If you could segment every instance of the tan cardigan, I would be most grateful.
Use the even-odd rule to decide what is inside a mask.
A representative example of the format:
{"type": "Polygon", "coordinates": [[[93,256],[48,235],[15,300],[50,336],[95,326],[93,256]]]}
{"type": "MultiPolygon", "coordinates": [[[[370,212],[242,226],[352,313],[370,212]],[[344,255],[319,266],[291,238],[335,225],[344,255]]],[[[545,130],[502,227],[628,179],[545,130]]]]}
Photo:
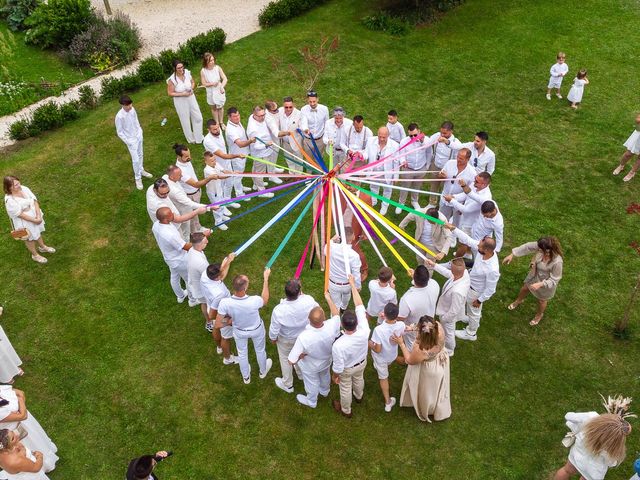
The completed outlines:
{"type": "MultiPolygon", "coordinates": [[[[433,246],[440,252],[444,253],[445,257],[448,253],[452,242],[453,237],[452,233],[442,225],[438,224],[433,224],[431,234],[433,242],[433,246]]],[[[399,225],[400,228],[404,229],[411,221],[415,221],[416,227],[414,238],[419,241],[423,231],[425,219],[412,213],[410,213],[403,219],[399,225]]],[[[438,218],[446,223],[447,220],[445,215],[438,211],[438,218]]],[[[426,214],[427,207],[417,210],[426,214]]]]}

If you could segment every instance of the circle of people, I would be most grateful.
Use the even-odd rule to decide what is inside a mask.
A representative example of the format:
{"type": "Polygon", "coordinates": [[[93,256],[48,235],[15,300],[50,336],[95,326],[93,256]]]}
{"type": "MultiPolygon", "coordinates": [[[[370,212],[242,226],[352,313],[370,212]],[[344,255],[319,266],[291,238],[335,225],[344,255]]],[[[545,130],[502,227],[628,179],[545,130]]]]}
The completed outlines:
{"type": "MultiPolygon", "coordinates": [[[[493,297],[500,275],[499,253],[503,243],[504,221],[490,188],[496,165],[495,153],[487,146],[489,134],[479,130],[472,141],[462,143],[454,134],[454,125],[446,120],[434,134],[425,137],[416,122],[408,124],[406,134],[395,110],[388,111],[388,122],[373,135],[360,114],[348,119],[342,106],[329,111],[314,91],[307,92],[307,104],[298,110],[291,96],[284,97],[282,107],[272,100],[254,108],[244,128],[237,107],[227,108],[227,123],[222,122],[228,79],[211,54],[205,54],[200,77],[213,118],[207,121],[207,135],[202,135],[203,119],[195,96],[196,84],[182,62],[174,62],[174,73],[167,81],[167,94],[172,97],[187,143],[202,143],[205,150],[202,180],[197,176],[188,145],[174,144],[176,160],[146,191],[146,205],[155,239],[170,272],[170,284],[178,302],[199,307],[224,365],[238,365],[243,383],[250,384],[249,339],[253,345],[261,379],[266,378],[274,362],[266,354],[266,338],[276,345],[281,374],[273,382],[288,395],[294,393],[294,374],[303,381],[304,392],[296,395],[298,404],[316,409],[319,396],[329,397],[331,384],[336,384],[340,395],[330,403],[339,415],[352,418],[352,402],[361,403],[364,393],[364,374],[370,352],[378,376],[384,410],[389,413],[397,403],[389,388],[389,365],[396,363],[407,366],[398,405],[413,408],[421,421],[444,420],[451,416],[449,366],[458,340],[477,341],[483,305],[493,297]],[[314,142],[321,153],[332,147],[335,164],[349,159],[366,165],[396,152],[417,138],[418,145],[432,143],[429,148],[408,149],[388,170],[403,170],[398,202],[405,205],[410,191],[413,209],[442,221],[442,225],[411,212],[399,223],[402,229],[415,222],[415,239],[431,253],[409,272],[413,285],[398,299],[393,270],[384,265],[368,283],[369,297],[366,305],[359,292],[370,271],[362,248],[363,228],[349,205],[344,207],[346,249],[333,248],[329,260],[329,288],[323,293],[329,308],[329,316],[312,296],[303,292],[299,278],[286,281],[283,299],[273,307],[268,331],[259,312],[270,300],[269,269],[264,270],[260,295],[250,295],[250,277],[240,274],[232,278],[231,290],[224,284],[235,254],[228,254],[222,261],[210,263],[204,252],[213,230],[201,226],[199,216],[211,211],[215,228],[226,231],[234,209],[256,197],[274,197],[266,188],[267,183],[281,184],[278,145],[290,172],[300,169],[289,155],[313,154],[314,142]],[[268,161],[253,161],[251,187],[242,184],[247,155],[268,161]],[[211,206],[201,203],[203,186],[208,196],[211,206]],[[452,261],[437,264],[455,248],[452,261]],[[419,194],[428,195],[428,204],[422,207],[419,194]],[[430,192],[420,190],[424,182],[431,182],[430,192]],[[444,279],[442,288],[434,278],[435,272],[444,279]],[[371,334],[370,321],[377,323],[371,334]]],[[[26,408],[24,392],[12,387],[14,377],[22,376],[21,361],[0,326],[0,442],[0,478],[43,479],[55,466],[57,448],[26,408]]],[[[568,412],[566,419],[571,430],[564,443],[571,447],[568,463],[557,472],[555,478],[603,478],[607,470],[624,459],[624,443],[632,427],[627,423],[629,399],[617,398],[605,403],[607,414],[568,412]]],[[[545,236],[512,249],[502,263],[508,266],[516,257],[531,256],[530,269],[515,300],[507,308],[514,311],[531,293],[537,300],[537,312],[529,325],[538,325],[562,277],[563,253],[557,238],[545,236]]],[[[48,260],[39,254],[56,252],[43,241],[44,220],[37,197],[13,175],[4,178],[5,208],[12,222],[14,238],[24,240],[33,260],[41,264],[48,260]]],[[[131,98],[122,95],[115,121],[117,134],[130,151],[136,188],[143,189],[142,177],[153,178],[143,167],[143,133],[131,98]]],[[[615,174],[619,174],[630,159],[637,154],[639,158],[624,181],[630,180],[640,166],[640,114],[615,174]]],[[[551,69],[547,100],[554,88],[559,99],[561,82],[568,69],[562,52],[551,69]]],[[[146,470],[130,468],[127,479],[149,478],[156,462],[132,462],[146,470]]],[[[588,80],[581,70],[568,97],[574,108],[583,96],[572,91],[580,80],[588,80]]],[[[384,198],[393,197],[392,178],[381,178],[384,198]]],[[[359,198],[375,208],[377,199],[356,191],[359,198]]],[[[387,215],[389,203],[381,200],[380,215],[387,215]]],[[[381,185],[373,185],[371,190],[378,195],[381,185]]]]}

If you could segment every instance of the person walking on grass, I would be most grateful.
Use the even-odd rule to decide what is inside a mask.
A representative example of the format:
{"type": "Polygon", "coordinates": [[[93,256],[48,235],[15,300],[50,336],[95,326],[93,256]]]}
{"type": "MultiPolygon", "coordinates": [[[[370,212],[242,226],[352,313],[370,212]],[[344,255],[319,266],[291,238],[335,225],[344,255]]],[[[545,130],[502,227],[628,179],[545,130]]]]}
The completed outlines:
{"type": "Polygon", "coordinates": [[[151,178],[152,174],[144,170],[143,159],[143,132],[139,122],[136,110],[133,106],[133,102],[130,97],[126,95],[122,95],[119,100],[119,104],[123,107],[116,113],[115,122],[117,136],[125,143],[131,157],[135,183],[137,190],[143,190],[142,177],[151,178]]]}
{"type": "Polygon", "coordinates": [[[566,59],[566,54],[560,51],[557,55],[557,60],[550,70],[550,77],[547,90],[546,97],[547,100],[551,100],[552,89],[556,88],[556,95],[559,99],[563,98],[560,92],[561,87],[564,76],[568,73],[569,69],[568,65],[565,63],[566,59]]]}
{"type": "Polygon", "coordinates": [[[618,166],[614,169],[613,174],[615,176],[619,175],[624,169],[627,163],[636,155],[638,155],[636,161],[627,175],[623,179],[624,182],[628,182],[633,178],[640,167],[640,114],[637,114],[635,121],[635,128],[633,132],[624,144],[626,150],[621,158],[618,166]]]}

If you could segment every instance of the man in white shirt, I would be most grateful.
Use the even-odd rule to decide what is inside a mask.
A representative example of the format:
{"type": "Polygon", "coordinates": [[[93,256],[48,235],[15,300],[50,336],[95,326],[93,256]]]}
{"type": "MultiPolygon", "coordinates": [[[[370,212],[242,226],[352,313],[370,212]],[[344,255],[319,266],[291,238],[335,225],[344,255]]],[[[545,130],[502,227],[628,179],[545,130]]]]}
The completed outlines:
{"type": "MultiPolygon", "coordinates": [[[[423,265],[418,265],[412,274],[413,280],[412,285],[401,298],[399,304],[399,312],[398,319],[404,321],[406,327],[415,326],[423,315],[434,317],[436,310],[436,306],[440,288],[437,282],[431,278],[427,267],[423,265]]],[[[405,334],[405,344],[410,352],[413,347],[416,337],[415,331],[410,331],[405,334]]]]}
{"type": "MultiPolygon", "coordinates": [[[[436,141],[431,150],[430,157],[431,160],[428,166],[428,170],[442,170],[446,163],[456,158],[458,151],[461,147],[461,142],[455,138],[453,134],[454,124],[448,120],[442,123],[439,131],[430,136],[429,141],[436,141]]],[[[431,190],[435,192],[441,189],[443,185],[439,182],[431,182],[431,190]]],[[[435,205],[436,197],[430,197],[430,204],[435,205]]],[[[437,174],[432,177],[437,178],[437,174]]]]}
{"type": "MultiPolygon", "coordinates": [[[[396,155],[399,147],[398,143],[389,138],[389,130],[385,127],[378,128],[378,135],[369,139],[363,155],[365,161],[369,164],[375,163],[386,157],[388,157],[384,162],[368,171],[371,173],[385,171],[384,175],[376,179],[377,183],[381,183],[390,185],[393,179],[397,178],[397,174],[387,172],[399,170],[400,158],[396,155]]],[[[389,187],[383,187],[383,196],[390,199],[392,194],[392,189],[389,187]]],[[[382,215],[386,215],[389,204],[383,200],[380,212],[382,215]]],[[[380,190],[380,185],[371,185],[370,188],[373,193],[379,194],[380,190]]],[[[377,203],[377,199],[373,197],[371,202],[374,207],[377,203]]]]}
{"type": "Polygon", "coordinates": [[[190,297],[188,290],[181,288],[180,279],[184,281],[185,285],[188,285],[187,257],[187,251],[191,248],[191,244],[184,241],[181,236],[180,233],[173,223],[174,216],[172,210],[166,207],[162,207],[156,212],[157,219],[152,228],[152,232],[161,251],[164,259],[170,271],[170,284],[176,296],[178,303],[182,303],[189,295],[190,302],[196,301],[190,297]]]}
{"type": "MultiPolygon", "coordinates": [[[[252,116],[249,118],[247,128],[247,136],[261,140],[255,142],[250,145],[250,152],[252,157],[269,161],[272,152],[270,145],[273,143],[271,139],[271,133],[265,121],[266,111],[260,106],[254,107],[252,116]]],[[[256,174],[265,174],[267,171],[266,164],[257,160],[253,160],[253,165],[252,172],[256,174]]],[[[257,191],[265,190],[265,186],[264,177],[253,177],[253,189],[257,191]]],[[[268,192],[259,196],[271,199],[275,195],[271,192],[268,192]]]]}
{"type": "Polygon", "coordinates": [[[332,144],[334,149],[333,160],[334,158],[334,165],[337,165],[343,162],[346,157],[347,147],[347,132],[352,126],[352,121],[348,119],[345,119],[345,110],[341,107],[335,107],[333,111],[333,117],[325,123],[323,142],[326,145],[332,144]]]}
{"type": "MultiPolygon", "coordinates": [[[[207,207],[200,207],[185,214],[181,215],[177,208],[169,197],[170,189],[168,182],[163,178],[159,178],[147,189],[146,196],[146,200],[147,212],[153,223],[157,220],[157,210],[163,207],[167,207],[173,212],[174,218],[172,222],[177,225],[184,222],[188,223],[190,219],[197,215],[206,213],[207,207]]],[[[218,207],[212,207],[213,210],[218,207]]]]}
{"type": "MultiPolygon", "coordinates": [[[[162,177],[167,183],[169,187],[169,197],[180,213],[183,216],[201,207],[206,207],[205,205],[192,200],[184,191],[179,182],[182,177],[182,171],[177,165],[170,165],[167,169],[167,173],[162,177]]],[[[194,217],[189,221],[180,223],[179,229],[185,241],[188,241],[191,233],[192,222],[194,217]]]]}
{"type": "MultiPolygon", "coordinates": [[[[349,282],[354,300],[355,311],[347,310],[341,316],[340,321],[343,332],[334,342],[332,348],[333,365],[332,363],[333,380],[340,388],[340,400],[333,400],[332,404],[335,410],[348,418],[352,418],[351,406],[354,396],[357,403],[361,403],[364,392],[364,371],[366,367],[368,350],[368,341],[370,329],[366,316],[366,311],[359,293],[354,275],[349,275],[349,282]]],[[[339,314],[338,309],[329,296],[328,301],[333,318],[339,314]]]]}
{"type": "Polygon", "coordinates": [[[477,173],[486,172],[492,175],[495,169],[495,154],[487,145],[489,137],[488,132],[480,131],[475,134],[474,142],[461,143],[461,148],[468,148],[471,152],[470,164],[475,168],[477,173]]]}
{"type": "MultiPolygon", "coordinates": [[[[273,144],[279,146],[280,142],[279,135],[279,111],[277,103],[271,100],[267,100],[265,103],[265,122],[271,135],[271,140],[273,144]]],[[[275,166],[277,162],[279,154],[279,149],[272,147],[269,159],[274,165],[266,165],[266,171],[271,174],[276,173],[283,173],[284,170],[275,166]]],[[[275,184],[280,184],[284,182],[281,179],[275,176],[268,177],[269,181],[275,184]]]]}
{"type": "Polygon", "coordinates": [[[212,325],[212,336],[217,345],[217,354],[223,354],[223,365],[230,365],[238,363],[237,357],[231,355],[231,350],[230,341],[233,337],[233,325],[219,326],[213,324],[217,317],[219,304],[222,299],[232,296],[223,282],[227,275],[230,266],[235,257],[234,253],[230,253],[221,263],[210,264],[201,275],[201,285],[202,291],[207,301],[208,313],[208,317],[212,325]]]}
{"type": "MultiPolygon", "coordinates": [[[[245,158],[249,153],[249,146],[257,141],[253,138],[247,137],[246,129],[242,126],[240,114],[236,107],[231,107],[227,110],[228,120],[225,131],[226,139],[230,154],[241,154],[245,156],[231,161],[231,170],[238,173],[243,173],[245,170],[246,162],[245,158]]],[[[242,186],[242,176],[233,177],[233,186],[235,191],[236,197],[242,196],[244,192],[251,191],[251,188],[242,186]]],[[[250,197],[244,200],[249,201],[250,197]]]]}
{"type": "MultiPolygon", "coordinates": [[[[463,179],[458,179],[458,183],[463,191],[454,195],[448,194],[442,196],[446,203],[454,209],[453,219],[452,223],[456,225],[466,233],[471,235],[471,230],[473,225],[480,216],[480,209],[483,202],[492,199],[492,194],[490,189],[491,179],[491,175],[486,172],[481,172],[475,176],[472,187],[463,179]]],[[[463,256],[466,251],[458,251],[456,257],[463,256]]]]}
{"type": "Polygon", "coordinates": [[[428,267],[432,268],[447,279],[443,287],[437,303],[436,314],[444,328],[445,336],[445,348],[449,354],[449,356],[453,356],[456,344],[455,338],[455,328],[457,320],[464,315],[465,307],[465,303],[470,286],[470,278],[465,266],[464,260],[460,258],[455,258],[447,265],[435,264],[432,260],[427,260],[428,267]]]}
{"type": "MultiPolygon", "coordinates": [[[[338,314],[325,321],[325,312],[319,306],[313,308],[309,314],[309,324],[298,336],[288,358],[290,364],[299,367],[304,383],[306,395],[299,394],[295,397],[300,404],[316,409],[318,394],[325,397],[329,396],[331,380],[330,369],[332,357],[332,346],[340,330],[340,319],[338,314]]],[[[325,291],[325,298],[329,301],[331,296],[325,291]]]]}
{"type": "Polygon", "coordinates": [[[442,194],[439,201],[440,203],[439,209],[449,220],[453,215],[453,207],[447,204],[445,200],[445,195],[455,195],[463,191],[461,186],[459,180],[464,180],[466,184],[471,184],[474,180],[476,175],[476,171],[469,163],[471,152],[467,149],[460,149],[457,154],[456,159],[448,161],[438,174],[438,178],[447,179],[443,181],[442,194]]]}
{"type": "MultiPolygon", "coordinates": [[[[220,126],[215,120],[211,119],[207,121],[208,132],[203,141],[204,150],[215,154],[216,162],[223,171],[230,171],[235,172],[233,164],[233,159],[246,159],[246,154],[240,153],[229,154],[227,148],[224,138],[220,130],[220,126]]],[[[231,194],[235,179],[241,177],[232,177],[231,176],[222,180],[222,199],[225,200],[231,199],[231,194]]],[[[239,203],[235,202],[226,205],[222,213],[227,216],[231,214],[227,207],[232,208],[241,208],[239,203]]],[[[242,196],[244,191],[236,189],[236,196],[242,196]]],[[[244,169],[239,173],[243,173],[244,169]]]]}
{"type": "MultiPolygon", "coordinates": [[[[404,172],[401,179],[400,186],[417,190],[422,188],[423,182],[407,181],[410,180],[421,180],[426,178],[426,171],[430,160],[431,148],[423,148],[425,140],[417,123],[410,123],[408,126],[408,135],[400,140],[399,147],[403,155],[400,161],[400,169],[404,172]],[[412,145],[406,145],[413,141],[412,145]],[[421,140],[414,140],[419,137],[421,140]]],[[[420,209],[418,192],[411,192],[411,203],[414,209],[420,209]]],[[[399,194],[399,204],[405,204],[409,192],[402,190],[399,194]]],[[[395,213],[400,214],[403,210],[397,206],[395,213]]]]}
{"type": "Polygon", "coordinates": [[[476,240],[480,240],[485,237],[494,237],[496,241],[495,253],[500,253],[503,244],[504,232],[504,223],[503,218],[495,201],[493,200],[487,200],[481,206],[481,215],[474,224],[471,231],[471,237],[476,240]]]}
{"type": "MultiPolygon", "coordinates": [[[[320,305],[309,295],[302,293],[300,281],[296,279],[290,279],[285,286],[285,298],[273,309],[269,331],[269,337],[272,343],[276,344],[280,361],[282,376],[275,379],[275,383],[277,387],[288,393],[293,393],[293,380],[292,367],[288,360],[289,355],[299,335],[308,325],[309,314],[312,309],[320,305]]],[[[298,374],[300,369],[296,367],[298,374]]]]}
{"type": "Polygon", "coordinates": [[[264,324],[260,316],[259,309],[266,305],[269,299],[269,291],[268,280],[270,273],[270,269],[266,268],[263,275],[263,287],[261,295],[247,295],[249,280],[246,275],[237,275],[233,280],[233,296],[220,300],[216,321],[216,325],[220,328],[229,324],[233,325],[233,336],[238,352],[238,359],[244,383],[249,385],[251,378],[251,369],[248,357],[248,340],[252,339],[260,371],[259,376],[262,380],[266,377],[272,365],[272,360],[267,358],[265,346],[265,331],[264,324]]]}
{"type": "MultiPolygon", "coordinates": [[[[373,134],[370,128],[365,126],[363,117],[360,115],[354,115],[352,125],[347,131],[346,146],[347,144],[347,154],[351,159],[355,155],[363,156],[367,143],[373,136],[373,134]]],[[[355,161],[352,166],[352,168],[356,168],[362,166],[363,162],[359,161],[355,161]]]]}
{"type": "Polygon", "coordinates": [[[483,304],[494,294],[500,276],[498,255],[494,252],[496,244],[494,238],[486,237],[479,241],[473,239],[452,224],[446,225],[461,242],[470,247],[475,254],[474,263],[470,273],[470,288],[468,292],[466,303],[466,309],[468,324],[464,330],[455,330],[455,336],[460,339],[474,341],[476,340],[481,317],[483,304]]]}
{"type": "Polygon", "coordinates": [[[135,183],[137,189],[142,191],[143,187],[141,177],[151,178],[152,174],[144,170],[143,161],[143,132],[140,125],[135,108],[133,107],[131,98],[126,95],[120,97],[119,103],[122,107],[116,115],[115,120],[116,131],[119,138],[124,142],[128,149],[131,157],[135,183]]]}
{"type": "MultiPolygon", "coordinates": [[[[284,150],[290,154],[298,157],[302,156],[299,147],[303,145],[303,139],[297,131],[299,129],[304,132],[308,130],[307,120],[300,110],[295,107],[292,97],[288,96],[283,98],[283,106],[279,108],[279,127],[280,131],[278,135],[281,140],[281,145],[284,150]],[[295,142],[292,137],[295,136],[295,142]]],[[[285,153],[285,159],[290,169],[299,171],[303,168],[299,161],[294,159],[285,153]]]]}
{"type": "Polygon", "coordinates": [[[402,124],[398,120],[398,114],[396,110],[390,110],[387,115],[388,119],[386,126],[388,129],[390,134],[390,138],[396,142],[396,143],[400,143],[402,139],[406,136],[404,128],[402,124]]]}
{"type": "Polygon", "coordinates": [[[347,308],[351,298],[351,288],[349,282],[348,275],[353,274],[358,288],[361,288],[361,275],[360,275],[362,263],[358,254],[353,250],[352,245],[354,238],[353,229],[350,227],[345,227],[345,243],[341,242],[339,237],[334,237],[330,246],[329,265],[329,293],[334,303],[343,311],[347,308]]]}
{"type": "Polygon", "coordinates": [[[201,277],[209,264],[203,249],[208,245],[208,238],[201,232],[193,232],[190,237],[190,242],[192,247],[187,253],[186,261],[187,265],[187,288],[189,295],[189,306],[193,307],[199,304],[205,320],[205,327],[209,332],[211,329],[206,327],[210,324],[208,316],[208,311],[203,291],[201,285],[201,277]]]}
{"type": "MultiPolygon", "coordinates": [[[[324,152],[324,146],[323,139],[325,125],[329,118],[329,111],[326,106],[318,103],[318,95],[314,90],[307,92],[307,104],[301,108],[301,114],[305,117],[307,124],[306,134],[314,139],[321,156],[324,152]]],[[[315,151],[311,139],[305,138],[303,146],[306,153],[313,159],[315,159],[315,151]]]]}

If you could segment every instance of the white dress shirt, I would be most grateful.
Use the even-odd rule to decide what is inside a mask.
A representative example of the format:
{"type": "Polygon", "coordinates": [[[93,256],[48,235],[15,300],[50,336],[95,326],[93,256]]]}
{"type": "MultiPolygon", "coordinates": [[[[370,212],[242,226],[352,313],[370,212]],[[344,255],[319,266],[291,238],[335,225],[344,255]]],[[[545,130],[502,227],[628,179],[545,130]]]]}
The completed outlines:
{"type": "Polygon", "coordinates": [[[252,114],[249,118],[246,131],[248,137],[254,137],[263,141],[258,140],[250,145],[250,149],[251,155],[260,158],[266,158],[271,155],[272,151],[265,143],[272,142],[271,133],[267,125],[266,121],[257,121],[252,114]]]}
{"type": "Polygon", "coordinates": [[[199,189],[192,186],[187,183],[190,180],[198,181],[197,175],[191,161],[186,162],[176,161],[176,165],[181,169],[182,173],[182,177],[178,182],[186,194],[191,195],[195,194],[199,189]]]}
{"type": "Polygon", "coordinates": [[[469,163],[475,168],[477,173],[486,172],[492,175],[495,170],[495,154],[486,144],[482,153],[479,153],[475,146],[474,142],[462,143],[461,148],[468,148],[471,152],[471,156],[469,163]]]}
{"type": "Polygon", "coordinates": [[[368,351],[368,341],[370,330],[367,319],[364,305],[359,305],[355,307],[355,312],[358,322],[356,330],[350,334],[345,333],[334,342],[332,347],[333,367],[334,373],[339,374],[343,372],[346,368],[350,368],[366,360],[368,351]]]}
{"type": "Polygon", "coordinates": [[[169,197],[175,206],[181,214],[186,214],[204,205],[190,199],[182,188],[180,184],[169,179],[168,175],[164,174],[162,178],[166,181],[170,188],[169,197]]]}
{"type": "MultiPolygon", "coordinates": [[[[224,153],[228,153],[224,138],[222,134],[216,136],[209,133],[204,137],[203,144],[205,150],[215,154],[218,151],[224,153]]],[[[216,160],[216,164],[220,166],[224,170],[231,170],[230,160],[222,158],[217,155],[215,155],[216,160]]]]}
{"type": "Polygon", "coordinates": [[[423,140],[414,142],[410,145],[406,147],[405,146],[414,139],[406,135],[399,143],[399,148],[403,148],[402,152],[403,156],[400,162],[401,164],[406,163],[407,168],[418,171],[426,169],[428,165],[432,149],[431,147],[425,148],[420,148],[424,145],[425,137],[423,140]]]}
{"type": "Polygon", "coordinates": [[[309,324],[309,313],[315,307],[319,306],[317,302],[310,295],[300,294],[298,298],[292,301],[284,299],[273,309],[271,319],[269,330],[269,336],[270,340],[276,340],[280,337],[286,339],[295,340],[298,336],[309,324]]]}
{"type": "MultiPolygon", "coordinates": [[[[499,210],[494,218],[487,218],[481,215],[472,227],[471,234],[472,238],[478,241],[487,236],[494,236],[496,243],[496,252],[500,252],[503,245],[504,229],[504,224],[503,217],[499,210]]],[[[498,207],[494,200],[497,209],[498,207]]]]}
{"type": "Polygon", "coordinates": [[[125,144],[130,145],[142,139],[143,134],[137,115],[135,108],[132,107],[128,112],[121,108],[116,115],[115,120],[116,131],[118,136],[125,144]]]}
{"type": "Polygon", "coordinates": [[[150,218],[152,222],[156,222],[157,220],[156,214],[157,210],[163,207],[170,208],[175,217],[181,214],[180,213],[175,205],[169,197],[161,198],[157,195],[152,185],[148,187],[146,194],[146,201],[147,211],[150,218]]]}
{"type": "Polygon", "coordinates": [[[389,137],[393,140],[398,143],[406,136],[405,130],[402,124],[398,120],[394,124],[387,122],[386,126],[389,131],[389,137]]]}
{"type": "MultiPolygon", "coordinates": [[[[462,146],[461,142],[452,134],[448,139],[449,145],[443,141],[443,143],[437,142],[433,145],[432,150],[436,167],[442,169],[448,161],[456,159],[458,151],[462,146]]],[[[440,131],[430,136],[430,141],[436,141],[441,135],[440,131]]]]}
{"type": "Polygon", "coordinates": [[[330,118],[325,124],[323,140],[326,146],[331,140],[334,145],[334,149],[346,152],[347,148],[347,132],[352,125],[352,121],[346,118],[343,119],[343,123],[339,126],[336,125],[335,118],[330,118]]]}
{"type": "Polygon", "coordinates": [[[440,288],[437,282],[432,277],[426,287],[419,287],[413,286],[401,297],[399,305],[399,317],[403,318],[406,325],[417,323],[422,316],[426,315],[434,317],[436,310],[436,306],[440,288]]]}
{"type": "Polygon", "coordinates": [[[219,280],[212,280],[208,277],[205,269],[201,275],[201,286],[202,292],[207,302],[207,305],[209,309],[218,311],[220,301],[224,298],[230,297],[231,295],[229,290],[223,282],[219,280]]]}
{"type": "Polygon", "coordinates": [[[229,148],[229,153],[234,154],[242,154],[249,155],[249,147],[239,147],[235,142],[236,140],[247,141],[248,139],[247,134],[245,129],[241,123],[235,124],[229,120],[225,131],[226,140],[229,148]]]}
{"type": "Polygon", "coordinates": [[[466,228],[471,229],[474,224],[481,216],[481,206],[484,202],[492,199],[492,195],[489,186],[486,187],[479,191],[475,189],[475,186],[471,185],[471,191],[467,194],[462,192],[455,195],[451,202],[446,202],[461,214],[460,228],[466,228]]]}
{"type": "MultiPolygon", "coordinates": [[[[297,128],[304,132],[308,127],[306,118],[299,109],[294,108],[288,116],[285,112],[284,107],[280,107],[278,116],[279,120],[279,127],[281,131],[287,131],[292,132],[297,135],[296,139],[301,146],[302,142],[300,136],[297,132],[297,128]]],[[[291,140],[291,136],[280,137],[282,141],[289,144],[292,150],[299,152],[299,149],[295,142],[291,140]]]]}
{"type": "Polygon", "coordinates": [[[264,120],[271,135],[271,139],[276,145],[279,141],[279,137],[278,135],[280,130],[279,127],[279,113],[272,113],[265,109],[265,120],[264,120]]]}
{"type": "Polygon", "coordinates": [[[476,174],[475,170],[468,162],[466,167],[460,172],[458,172],[457,160],[454,159],[447,162],[442,169],[445,173],[447,178],[454,179],[444,181],[441,200],[441,203],[444,204],[444,195],[455,195],[463,191],[458,182],[459,179],[463,179],[469,185],[473,185],[476,174]]]}
{"type": "Polygon", "coordinates": [[[193,298],[198,299],[204,297],[201,285],[201,278],[202,274],[206,269],[208,267],[209,263],[204,252],[196,250],[195,248],[191,248],[187,253],[186,261],[187,265],[188,279],[187,284],[188,290],[193,298]]]}
{"type": "Polygon", "coordinates": [[[183,265],[186,260],[187,252],[183,248],[186,244],[177,228],[171,223],[167,224],[163,224],[157,221],[153,225],[152,232],[161,251],[166,264],[171,268],[178,268],[183,265]]]}
{"type": "MultiPolygon", "coordinates": [[[[397,155],[399,144],[389,138],[384,148],[381,149],[379,144],[378,137],[375,136],[370,138],[363,154],[364,160],[371,164],[376,162],[386,157],[390,157],[385,161],[368,171],[384,171],[386,172],[395,171],[399,169],[401,159],[397,155]]],[[[384,177],[387,182],[391,181],[397,174],[385,173],[384,177]]]]}
{"type": "Polygon", "coordinates": [[[237,329],[245,331],[250,331],[259,327],[262,321],[258,310],[264,306],[262,297],[258,295],[238,297],[233,295],[220,300],[218,307],[218,314],[231,317],[234,331],[237,329]]]}
{"type": "Polygon", "coordinates": [[[360,272],[362,264],[359,256],[352,248],[350,244],[344,245],[334,241],[331,246],[329,258],[329,277],[331,281],[337,284],[348,284],[348,273],[345,266],[345,262],[349,264],[350,274],[354,276],[357,288],[361,288],[361,277],[360,272]],[[345,260],[346,253],[346,262],[345,260]]]}
{"type": "Polygon", "coordinates": [[[370,296],[366,311],[371,317],[378,317],[388,303],[392,303],[397,304],[397,294],[395,289],[389,284],[383,287],[378,279],[370,281],[368,285],[369,287],[370,296]]]}
{"type": "Polygon", "coordinates": [[[347,130],[346,141],[346,151],[350,150],[353,152],[360,152],[362,155],[367,145],[368,140],[374,136],[370,128],[364,126],[360,132],[357,132],[353,125],[347,130]]]}
{"type": "Polygon", "coordinates": [[[329,113],[328,108],[324,105],[318,104],[314,110],[307,104],[300,109],[305,118],[310,132],[314,139],[318,139],[323,137],[325,124],[329,118],[329,113]]]}
{"type": "Polygon", "coordinates": [[[303,372],[310,373],[320,372],[329,368],[331,364],[332,354],[332,346],[340,330],[340,320],[338,316],[334,316],[324,322],[322,327],[318,328],[308,325],[299,335],[289,355],[288,360],[292,363],[296,363],[301,368],[303,372]],[[307,355],[302,359],[298,360],[302,353],[307,355]]]}
{"type": "Polygon", "coordinates": [[[455,229],[453,232],[460,242],[468,246],[474,251],[475,255],[474,264],[470,272],[470,287],[479,294],[478,301],[483,302],[487,300],[495,293],[497,284],[500,276],[498,255],[494,252],[492,256],[486,260],[483,259],[483,255],[478,252],[479,241],[473,239],[460,229],[455,229]]]}

